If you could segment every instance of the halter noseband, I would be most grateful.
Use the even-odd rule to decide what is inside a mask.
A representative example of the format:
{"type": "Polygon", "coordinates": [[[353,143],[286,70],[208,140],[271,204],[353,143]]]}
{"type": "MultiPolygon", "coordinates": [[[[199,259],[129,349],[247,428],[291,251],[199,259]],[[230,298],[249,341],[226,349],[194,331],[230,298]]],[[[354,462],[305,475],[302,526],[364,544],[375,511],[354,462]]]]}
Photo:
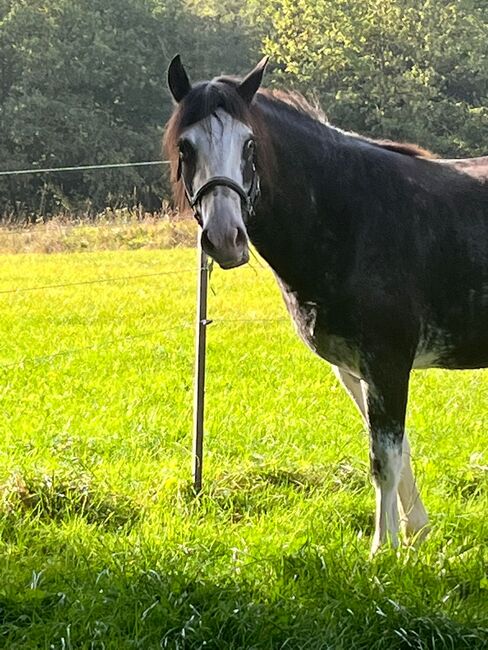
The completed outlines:
{"type": "Polygon", "coordinates": [[[189,192],[187,184],[182,174],[182,179],[187,199],[193,211],[196,220],[201,227],[203,223],[199,208],[199,204],[204,195],[216,187],[222,186],[230,188],[239,195],[241,202],[249,217],[255,216],[255,205],[260,195],[260,183],[254,162],[253,164],[251,185],[247,193],[240,185],[230,178],[225,176],[216,176],[212,177],[201,186],[193,195],[189,192]]]}

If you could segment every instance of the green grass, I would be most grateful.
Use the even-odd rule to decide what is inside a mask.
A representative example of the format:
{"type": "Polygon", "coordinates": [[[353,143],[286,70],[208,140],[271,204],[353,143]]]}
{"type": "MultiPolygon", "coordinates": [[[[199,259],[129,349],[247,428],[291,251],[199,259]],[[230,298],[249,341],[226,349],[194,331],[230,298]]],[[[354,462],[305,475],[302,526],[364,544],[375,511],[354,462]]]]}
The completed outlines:
{"type": "Polygon", "coordinates": [[[373,522],[374,494],[368,478],[367,443],[358,415],[327,367],[298,341],[288,320],[247,323],[248,319],[281,319],[286,315],[270,273],[260,266],[213,274],[208,316],[216,321],[209,327],[204,492],[198,500],[193,497],[190,482],[195,250],[140,250],[68,254],[2,256],[0,290],[80,282],[106,277],[149,276],[116,281],[1,294],[0,383],[0,646],[13,649],[221,649],[482,648],[488,646],[488,527],[487,372],[425,372],[413,374],[408,422],[416,472],[434,529],[421,549],[383,550],[372,562],[368,558],[373,522]]]}

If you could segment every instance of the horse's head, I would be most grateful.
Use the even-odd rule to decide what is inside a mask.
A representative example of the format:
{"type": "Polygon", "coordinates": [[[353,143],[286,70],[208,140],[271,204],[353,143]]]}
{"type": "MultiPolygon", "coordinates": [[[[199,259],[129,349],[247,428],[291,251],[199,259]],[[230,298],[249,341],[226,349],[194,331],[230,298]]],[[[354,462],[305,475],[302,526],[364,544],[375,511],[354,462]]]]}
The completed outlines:
{"type": "Polygon", "coordinates": [[[267,59],[263,59],[242,81],[224,77],[192,86],[180,59],[177,55],[172,61],[168,70],[168,85],[177,105],[166,130],[165,146],[173,167],[173,180],[180,186],[202,229],[202,247],[225,270],[247,263],[249,257],[246,223],[254,214],[254,207],[259,195],[259,179],[256,164],[256,135],[250,110],[251,103],[261,83],[267,59]]]}

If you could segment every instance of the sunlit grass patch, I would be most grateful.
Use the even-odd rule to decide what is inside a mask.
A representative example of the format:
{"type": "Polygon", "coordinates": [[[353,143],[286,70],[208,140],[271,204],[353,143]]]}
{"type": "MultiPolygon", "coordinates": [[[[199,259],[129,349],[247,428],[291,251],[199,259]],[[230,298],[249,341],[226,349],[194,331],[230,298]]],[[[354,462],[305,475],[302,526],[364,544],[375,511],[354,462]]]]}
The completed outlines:
{"type": "Polygon", "coordinates": [[[412,378],[408,422],[416,478],[431,518],[432,532],[422,547],[385,548],[372,562],[368,558],[374,519],[374,493],[369,479],[367,441],[360,418],[326,364],[312,355],[298,340],[286,315],[271,274],[258,263],[226,274],[215,268],[211,278],[208,337],[204,489],[197,497],[191,485],[191,428],[193,383],[196,250],[125,250],[67,254],[3,256],[0,291],[56,284],[55,288],[1,293],[0,350],[0,644],[11,650],[27,648],[66,649],[255,648],[325,649],[486,648],[488,635],[487,441],[487,372],[415,372],[412,378]]]}
{"type": "Polygon", "coordinates": [[[58,470],[49,473],[36,471],[14,471],[0,486],[0,512],[4,517],[13,521],[18,518],[61,521],[80,516],[89,523],[99,524],[106,528],[119,528],[125,524],[133,524],[140,515],[140,506],[126,494],[115,493],[87,472],[81,472],[70,469],[58,470]]]}

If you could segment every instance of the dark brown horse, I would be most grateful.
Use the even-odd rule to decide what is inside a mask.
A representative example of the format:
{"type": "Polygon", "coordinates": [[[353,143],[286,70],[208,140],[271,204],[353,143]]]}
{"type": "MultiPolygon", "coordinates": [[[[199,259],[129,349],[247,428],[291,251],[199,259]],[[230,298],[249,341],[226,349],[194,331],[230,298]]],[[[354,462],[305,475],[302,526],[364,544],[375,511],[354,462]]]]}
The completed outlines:
{"type": "Polygon", "coordinates": [[[165,145],[172,164],[177,199],[189,201],[202,228],[202,247],[225,269],[248,262],[248,237],[272,268],[299,334],[311,349],[331,363],[361,412],[369,429],[371,468],[377,499],[373,553],[389,536],[394,547],[398,542],[399,511],[406,534],[420,537],[429,523],[411,471],[409,446],[404,430],[409,378],[411,368],[479,368],[488,366],[488,158],[459,161],[436,160],[419,147],[365,138],[336,129],[298,95],[259,90],[266,61],[262,61],[244,80],[222,77],[192,86],[178,56],[169,65],[169,86],[177,105],[166,130],[165,145]]]}

